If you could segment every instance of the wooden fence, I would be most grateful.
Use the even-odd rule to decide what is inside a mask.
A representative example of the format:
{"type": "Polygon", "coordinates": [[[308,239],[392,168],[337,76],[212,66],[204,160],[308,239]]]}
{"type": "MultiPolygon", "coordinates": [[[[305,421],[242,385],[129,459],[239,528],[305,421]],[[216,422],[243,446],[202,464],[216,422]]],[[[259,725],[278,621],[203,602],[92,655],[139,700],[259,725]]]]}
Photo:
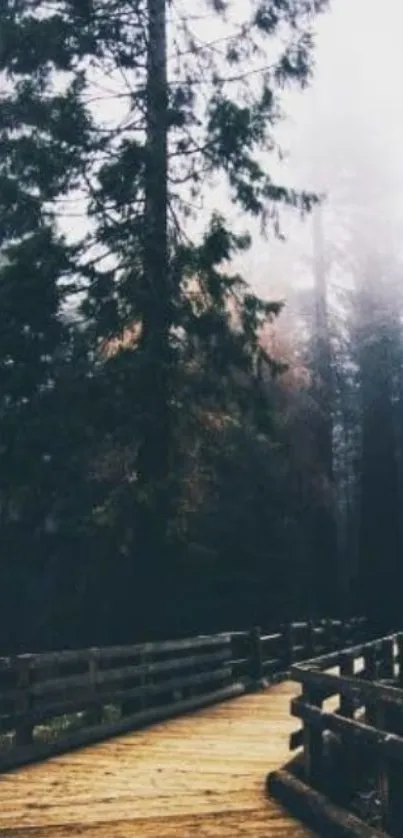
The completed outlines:
{"type": "Polygon", "coordinates": [[[403,634],[397,633],[291,666],[291,678],[302,685],[302,694],[291,702],[291,713],[302,721],[302,728],[292,734],[290,745],[292,750],[302,747],[302,756],[281,771],[268,778],[270,791],[311,826],[332,835],[403,835],[403,634]],[[372,812],[361,812],[353,806],[359,800],[372,800],[372,812]]]}
{"type": "Polygon", "coordinates": [[[357,642],[366,630],[366,620],[357,618],[349,621],[325,620],[317,622],[298,622],[283,626],[279,632],[264,635],[258,627],[248,632],[235,632],[177,640],[113,647],[22,655],[0,658],[0,771],[40,759],[169,717],[236,696],[286,675],[293,662],[324,651],[357,642]]]}

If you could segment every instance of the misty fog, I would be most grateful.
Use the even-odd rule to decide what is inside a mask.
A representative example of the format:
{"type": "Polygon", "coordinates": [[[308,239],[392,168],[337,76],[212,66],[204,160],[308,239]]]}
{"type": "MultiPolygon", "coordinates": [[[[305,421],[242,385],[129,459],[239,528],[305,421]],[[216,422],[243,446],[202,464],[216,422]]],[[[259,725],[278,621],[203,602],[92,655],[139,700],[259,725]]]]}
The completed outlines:
{"type": "MultiPolygon", "coordinates": [[[[381,9],[377,0],[333,0],[330,9],[315,21],[316,48],[313,75],[309,88],[303,92],[287,93],[284,98],[285,119],[277,132],[282,146],[288,155],[283,165],[270,161],[271,170],[280,169],[282,178],[303,188],[316,190],[324,196],[323,214],[327,237],[334,242],[341,235],[340,224],[353,207],[361,204],[367,218],[367,236],[389,239],[389,246],[397,253],[401,248],[401,228],[403,216],[403,98],[401,94],[403,6],[399,0],[386,0],[381,9]],[[343,196],[343,179],[348,171],[355,177],[355,188],[343,196]]],[[[312,219],[308,217],[303,223],[293,212],[283,214],[282,227],[286,239],[284,243],[259,237],[243,262],[245,274],[262,295],[270,297],[274,288],[287,296],[292,282],[307,280],[304,258],[312,253],[312,219]]]]}

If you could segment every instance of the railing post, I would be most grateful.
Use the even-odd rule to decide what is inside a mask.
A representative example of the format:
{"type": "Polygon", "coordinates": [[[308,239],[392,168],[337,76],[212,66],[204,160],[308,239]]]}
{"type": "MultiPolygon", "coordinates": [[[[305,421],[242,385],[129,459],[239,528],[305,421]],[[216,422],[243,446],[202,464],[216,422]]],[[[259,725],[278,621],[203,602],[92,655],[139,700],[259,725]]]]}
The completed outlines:
{"type": "MultiPolygon", "coordinates": [[[[342,752],[343,776],[340,776],[339,781],[343,799],[347,799],[352,791],[356,788],[357,780],[359,773],[357,762],[357,750],[354,741],[351,740],[350,736],[342,737],[342,752]]],[[[340,694],[340,703],[338,713],[346,718],[354,719],[355,703],[353,698],[349,695],[340,694]]],[[[340,654],[340,678],[354,676],[354,658],[347,653],[340,654]]]]}
{"type": "Polygon", "coordinates": [[[334,620],[333,623],[333,631],[335,643],[335,649],[340,650],[342,647],[342,620],[334,620]]]}
{"type": "Polygon", "coordinates": [[[31,678],[30,659],[27,657],[21,656],[16,658],[17,684],[17,688],[19,692],[19,696],[16,703],[16,713],[19,718],[16,726],[15,743],[17,747],[30,746],[33,742],[33,725],[26,718],[31,708],[31,700],[30,691],[31,678]]]}
{"type": "Polygon", "coordinates": [[[293,623],[286,623],[283,627],[284,658],[284,667],[287,671],[291,667],[294,661],[294,656],[293,652],[294,646],[294,632],[293,623]]]}
{"type": "MultiPolygon", "coordinates": [[[[354,658],[347,653],[341,653],[340,658],[340,677],[354,677],[354,658]]],[[[353,718],[354,716],[355,705],[354,700],[351,696],[340,694],[340,708],[339,713],[347,718],[353,718]]]]}
{"type": "MultiPolygon", "coordinates": [[[[388,796],[387,809],[387,821],[383,824],[389,835],[401,835],[402,829],[402,811],[401,800],[402,786],[401,763],[393,759],[387,759],[385,754],[385,760],[384,765],[378,768],[380,775],[382,767],[387,773],[386,781],[382,783],[382,779],[379,775],[378,783],[383,786],[383,795],[387,791],[388,796]]],[[[399,706],[384,704],[382,709],[383,711],[383,717],[377,719],[379,725],[385,728],[388,732],[403,737],[403,713],[399,706]]]]}
{"type": "Polygon", "coordinates": [[[373,681],[377,679],[378,669],[377,650],[375,644],[371,644],[365,648],[363,653],[365,670],[365,678],[368,680],[373,681]]]}
{"type": "MultiPolygon", "coordinates": [[[[146,710],[149,704],[149,698],[147,695],[147,686],[152,680],[152,674],[148,673],[147,668],[147,662],[149,662],[149,656],[148,652],[143,649],[140,656],[140,662],[144,669],[140,682],[143,689],[143,692],[141,698],[141,709],[146,710]]],[[[189,695],[191,695],[191,689],[189,689],[189,695]]]]}
{"type": "Polygon", "coordinates": [[[351,622],[348,618],[342,622],[342,644],[343,648],[347,648],[351,643],[351,635],[352,631],[351,626],[351,622]]]}
{"type": "Polygon", "coordinates": [[[389,639],[385,639],[382,643],[381,652],[380,673],[380,677],[385,679],[392,680],[394,679],[394,642],[393,637],[389,639]]]}
{"type": "MultiPolygon", "coordinates": [[[[376,782],[378,797],[380,801],[382,828],[388,831],[390,820],[390,797],[389,774],[389,760],[381,747],[376,756],[376,782]]],[[[385,706],[379,701],[374,708],[374,722],[377,730],[385,730],[385,706]]]]}
{"type": "Polygon", "coordinates": [[[307,623],[307,642],[308,658],[313,658],[315,655],[315,630],[314,621],[310,618],[307,623]]]}
{"type": "Polygon", "coordinates": [[[97,683],[98,663],[99,659],[98,650],[95,648],[90,650],[88,661],[88,667],[90,690],[90,696],[94,703],[94,705],[86,715],[87,723],[91,725],[96,725],[102,723],[103,709],[99,700],[98,687],[97,683]]]}
{"type": "Polygon", "coordinates": [[[335,646],[334,640],[333,623],[331,618],[325,620],[324,627],[325,625],[325,640],[326,650],[330,652],[334,650],[335,646]]]}
{"type": "Polygon", "coordinates": [[[352,617],[349,624],[350,638],[349,642],[351,646],[356,646],[359,640],[357,636],[357,621],[355,617],[352,617]]]}
{"type": "MultiPolygon", "coordinates": [[[[365,679],[371,681],[377,680],[378,672],[377,650],[375,644],[370,644],[364,651],[364,653],[365,679]]],[[[365,715],[366,723],[370,725],[376,724],[377,708],[373,701],[366,700],[365,705],[365,715]]]]}
{"type": "Polygon", "coordinates": [[[397,636],[398,658],[398,673],[399,685],[403,688],[403,633],[399,633],[397,636]]]}
{"type": "MultiPolygon", "coordinates": [[[[323,779],[323,737],[322,730],[315,727],[304,721],[303,724],[303,738],[304,764],[305,776],[308,783],[319,789],[323,779]]],[[[303,686],[302,700],[306,703],[321,708],[323,703],[323,700],[318,691],[307,685],[303,686]]]]}
{"type": "Polygon", "coordinates": [[[261,631],[260,627],[254,627],[249,634],[249,674],[253,682],[259,684],[263,677],[262,645],[261,640],[261,631]]]}

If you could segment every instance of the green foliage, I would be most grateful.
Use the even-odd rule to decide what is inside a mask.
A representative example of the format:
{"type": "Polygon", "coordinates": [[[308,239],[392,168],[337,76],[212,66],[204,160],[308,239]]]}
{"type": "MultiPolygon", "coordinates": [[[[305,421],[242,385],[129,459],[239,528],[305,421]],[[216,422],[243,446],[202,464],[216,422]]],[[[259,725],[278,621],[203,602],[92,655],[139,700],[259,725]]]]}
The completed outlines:
{"type": "MultiPolygon", "coordinates": [[[[145,200],[150,169],[147,142],[147,4],[141,0],[55,0],[45,6],[37,0],[3,0],[0,5],[0,67],[5,83],[0,102],[0,315],[1,527],[14,561],[27,573],[38,603],[61,630],[63,617],[94,600],[93,589],[105,596],[111,585],[117,597],[115,615],[125,607],[125,590],[137,591],[131,607],[142,621],[153,571],[167,574],[169,545],[186,555],[186,532],[203,530],[209,504],[217,503],[216,516],[228,534],[211,536],[215,552],[229,552],[234,516],[228,510],[228,475],[240,468],[247,491],[252,489],[254,467],[248,466],[249,453],[263,460],[260,488],[272,466],[273,409],[268,388],[262,385],[262,364],[273,373],[282,368],[260,348],[260,328],[279,313],[282,304],[256,298],[245,279],[231,273],[230,259],[250,245],[249,234],[235,235],[222,215],[214,213],[198,243],[186,238],[183,222],[217,173],[224,176],[233,200],[244,212],[278,228],[279,206],[291,205],[308,211],[315,197],[274,184],[260,153],[276,149],[273,131],[280,117],[279,94],[286,83],[306,85],[311,69],[312,42],[309,32],[308,4],[284,0],[254,4],[223,53],[217,53],[192,31],[192,19],[177,15],[174,36],[175,52],[169,66],[168,108],[163,118],[168,134],[168,270],[158,290],[150,280],[144,259],[151,211],[145,200]],[[169,462],[169,472],[147,475],[141,453],[151,439],[155,381],[160,385],[167,431],[160,452],[169,462]],[[281,33],[285,46],[272,70],[252,70],[253,85],[243,63],[264,55],[265,39],[281,33]],[[197,500],[198,473],[212,472],[217,490],[210,497],[197,500]],[[150,565],[146,529],[160,535],[159,565],[150,565]],[[72,242],[62,232],[71,211],[80,214],[72,242]],[[35,543],[33,567],[28,571],[20,555],[35,543]],[[229,424],[233,429],[218,435],[207,430],[229,424]],[[57,617],[45,600],[62,603],[57,617]],[[169,501],[162,515],[161,491],[169,501]]],[[[247,561],[246,543],[269,505],[273,531],[281,528],[272,475],[254,513],[256,492],[250,492],[241,561],[247,561]]],[[[224,19],[232,3],[213,2],[211,14],[224,19]]],[[[269,524],[258,538],[269,537],[269,524]]],[[[254,556],[263,551],[256,540],[254,556]]]]}

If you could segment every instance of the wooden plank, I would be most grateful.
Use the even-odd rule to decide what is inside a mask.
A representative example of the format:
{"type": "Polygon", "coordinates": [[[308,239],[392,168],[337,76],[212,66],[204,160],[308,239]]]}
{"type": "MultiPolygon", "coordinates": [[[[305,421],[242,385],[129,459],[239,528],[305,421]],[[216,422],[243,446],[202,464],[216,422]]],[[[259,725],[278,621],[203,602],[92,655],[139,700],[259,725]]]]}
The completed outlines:
{"type": "Polygon", "coordinates": [[[272,773],[268,779],[268,787],[270,794],[310,828],[314,829],[316,834],[322,835],[328,838],[387,838],[385,833],[362,821],[350,812],[333,803],[321,792],[312,788],[289,770],[284,769],[272,773]]]}
{"type": "MultiPolygon", "coordinates": [[[[346,655],[358,658],[371,643],[367,642],[348,647],[338,651],[327,652],[323,655],[318,655],[315,653],[327,647],[317,642],[316,637],[325,635],[326,631],[325,626],[316,626],[312,623],[307,625],[309,633],[307,638],[306,647],[307,654],[311,655],[314,649],[315,655],[304,662],[304,667],[309,668],[312,664],[318,669],[326,669],[339,664],[339,659],[341,651],[346,655]]],[[[297,648],[302,652],[305,647],[301,645],[297,647],[293,643],[293,651],[297,648]]],[[[335,620],[334,623],[342,625],[340,621],[335,620]]],[[[391,638],[388,635],[385,640],[391,638]]]]}
{"type": "Polygon", "coordinates": [[[291,673],[293,679],[303,684],[308,684],[315,685],[319,688],[322,687],[327,694],[350,696],[360,698],[360,700],[374,700],[381,699],[386,702],[401,707],[403,706],[403,698],[402,691],[397,688],[378,683],[372,683],[356,677],[342,677],[323,672],[308,670],[295,664],[292,668],[291,673]]]}
{"type": "Polygon", "coordinates": [[[18,748],[8,752],[0,753],[0,770],[5,770],[26,764],[46,759],[51,756],[92,744],[128,731],[137,729],[163,719],[168,719],[184,713],[241,695],[246,691],[243,683],[238,683],[206,694],[193,697],[167,706],[151,708],[121,719],[116,722],[86,728],[67,735],[59,740],[51,742],[35,742],[30,746],[18,748]]]}
{"type": "MultiPolygon", "coordinates": [[[[217,670],[166,680],[161,682],[144,684],[131,689],[123,689],[119,691],[113,691],[106,693],[100,693],[92,697],[84,696],[65,701],[50,702],[33,709],[24,719],[32,724],[37,725],[56,716],[68,714],[83,710],[93,709],[94,705],[100,708],[106,705],[120,704],[124,700],[140,698],[145,695],[153,696],[190,686],[212,683],[229,678],[233,670],[229,667],[217,670]]],[[[9,727],[4,726],[3,730],[12,729],[18,717],[5,717],[5,723],[9,720],[9,727]]]]}
{"type": "MultiPolygon", "coordinates": [[[[138,818],[134,821],[128,814],[124,819],[118,816],[116,820],[95,825],[89,824],[80,827],[79,833],[71,826],[53,827],[44,827],[39,830],[30,830],[28,834],[25,828],[17,829],[12,831],[13,838],[79,838],[106,838],[155,838],[201,838],[244,838],[252,824],[254,838],[267,838],[268,822],[278,838],[305,838],[309,835],[315,838],[303,825],[293,820],[273,802],[272,807],[253,811],[246,810],[209,812],[192,816],[187,814],[177,816],[138,818]]],[[[10,838],[9,833],[3,833],[0,827],[0,837],[10,838]]]]}
{"type": "MultiPolygon", "coordinates": [[[[97,686],[108,683],[117,682],[124,679],[139,677],[144,674],[149,675],[190,668],[194,666],[205,666],[230,659],[231,652],[229,647],[216,652],[152,662],[103,671],[95,672],[94,681],[97,686]]],[[[75,675],[42,682],[33,685],[30,689],[31,694],[35,696],[41,696],[49,693],[82,687],[86,688],[89,684],[89,674],[75,675]]]]}
{"type": "Polygon", "coordinates": [[[145,683],[130,689],[123,689],[119,691],[102,692],[92,696],[87,694],[68,699],[49,701],[20,715],[19,713],[0,716],[0,731],[5,732],[14,729],[17,723],[23,721],[31,725],[37,725],[54,717],[86,710],[99,706],[118,704],[127,699],[139,698],[145,695],[156,695],[189,686],[224,680],[232,675],[232,666],[206,672],[189,675],[154,683],[145,683]]]}
{"type": "Polygon", "coordinates": [[[294,722],[289,714],[289,703],[297,688],[288,682],[272,688],[220,704],[75,752],[3,776],[0,785],[0,838],[125,838],[238,838],[249,835],[254,838],[314,838],[298,823],[265,794],[264,779],[267,771],[279,768],[287,759],[288,734],[294,722]]]}
{"type": "Polygon", "coordinates": [[[276,634],[266,635],[262,635],[261,638],[261,642],[269,644],[270,643],[279,643],[282,639],[282,634],[278,633],[274,633],[276,634]]]}
{"type": "Polygon", "coordinates": [[[228,661],[228,665],[235,668],[244,667],[246,670],[246,666],[249,662],[249,658],[242,657],[244,658],[234,658],[236,659],[230,658],[228,661]]]}
{"type": "Polygon", "coordinates": [[[295,698],[291,703],[291,714],[322,730],[327,730],[354,738],[382,750],[392,758],[403,761],[403,738],[391,733],[382,731],[372,726],[363,723],[355,719],[347,719],[336,714],[323,712],[315,706],[304,703],[300,698],[295,698]]]}
{"type": "Polygon", "coordinates": [[[318,655],[311,659],[304,662],[304,667],[308,668],[313,664],[318,670],[326,669],[339,664],[340,655],[341,653],[354,659],[362,656],[365,650],[370,645],[369,641],[358,645],[347,647],[343,647],[343,649],[329,652],[323,655],[318,655]]]}
{"type": "MultiPolygon", "coordinates": [[[[93,647],[85,649],[56,651],[36,653],[31,653],[15,656],[0,656],[0,671],[12,671],[15,667],[17,658],[29,661],[30,668],[40,668],[55,664],[70,664],[86,662],[92,655],[96,654],[99,660],[110,660],[117,658],[133,657],[143,652],[151,655],[200,648],[207,646],[218,646],[231,643],[232,638],[246,638],[249,632],[241,631],[225,632],[213,635],[201,635],[189,638],[165,641],[158,641],[107,647],[93,647]]],[[[282,635],[278,633],[266,635],[261,638],[265,641],[281,639],[282,635]]],[[[365,625],[365,617],[350,621],[353,627],[365,625]]],[[[296,628],[308,626],[308,622],[297,622],[293,624],[296,628]]],[[[314,631],[320,634],[324,632],[323,626],[317,626],[314,631]]]]}
{"type": "MultiPolygon", "coordinates": [[[[143,652],[151,655],[205,647],[227,645],[231,643],[232,633],[223,633],[214,635],[202,635],[192,638],[164,641],[149,642],[132,645],[102,647],[95,647],[78,650],[68,650],[39,653],[32,653],[15,656],[0,657],[0,670],[14,670],[16,660],[24,659],[28,661],[31,668],[46,667],[53,664],[64,664],[88,661],[91,656],[97,655],[99,660],[110,660],[117,658],[133,657],[143,652]]],[[[246,633],[240,632],[232,634],[241,636],[246,633]]]]}

